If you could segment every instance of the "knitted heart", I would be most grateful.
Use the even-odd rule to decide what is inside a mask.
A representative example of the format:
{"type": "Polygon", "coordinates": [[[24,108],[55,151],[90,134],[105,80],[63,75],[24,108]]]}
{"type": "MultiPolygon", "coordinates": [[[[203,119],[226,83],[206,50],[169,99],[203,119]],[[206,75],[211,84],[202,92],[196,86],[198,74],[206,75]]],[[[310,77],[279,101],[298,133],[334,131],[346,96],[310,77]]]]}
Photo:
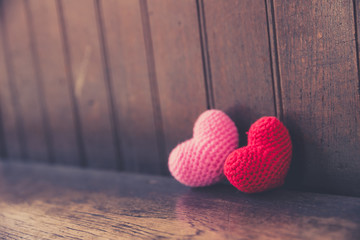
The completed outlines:
{"type": "Polygon", "coordinates": [[[256,121],[250,128],[248,134],[248,146],[240,148],[231,153],[227,158],[224,167],[224,172],[230,183],[243,192],[250,193],[260,192],[281,186],[283,184],[290,165],[292,154],[292,145],[289,133],[285,126],[275,117],[263,117],[256,121]]]}
{"type": "Polygon", "coordinates": [[[227,156],[238,147],[238,136],[237,129],[233,121],[224,113],[218,110],[207,110],[198,117],[193,129],[193,138],[182,143],[175,147],[170,154],[168,164],[170,172],[174,178],[185,185],[193,187],[206,186],[213,184],[219,181],[224,177],[223,172],[223,167],[227,156]]]}

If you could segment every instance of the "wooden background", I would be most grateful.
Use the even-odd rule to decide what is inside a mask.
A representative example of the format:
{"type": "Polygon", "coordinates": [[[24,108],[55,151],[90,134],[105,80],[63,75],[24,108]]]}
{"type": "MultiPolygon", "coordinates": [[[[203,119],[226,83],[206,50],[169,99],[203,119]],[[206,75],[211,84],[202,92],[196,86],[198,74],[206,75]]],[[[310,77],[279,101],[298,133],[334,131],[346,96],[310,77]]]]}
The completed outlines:
{"type": "Polygon", "coordinates": [[[360,196],[360,128],[359,47],[360,1],[338,0],[289,1],[271,0],[177,0],[0,0],[0,155],[6,161],[42,162],[167,175],[167,155],[177,143],[191,137],[193,123],[201,112],[210,108],[221,109],[230,115],[239,128],[241,145],[246,144],[246,132],[252,122],[265,115],[274,115],[281,119],[289,129],[294,143],[294,157],[287,182],[289,187],[311,191],[360,196]]]}

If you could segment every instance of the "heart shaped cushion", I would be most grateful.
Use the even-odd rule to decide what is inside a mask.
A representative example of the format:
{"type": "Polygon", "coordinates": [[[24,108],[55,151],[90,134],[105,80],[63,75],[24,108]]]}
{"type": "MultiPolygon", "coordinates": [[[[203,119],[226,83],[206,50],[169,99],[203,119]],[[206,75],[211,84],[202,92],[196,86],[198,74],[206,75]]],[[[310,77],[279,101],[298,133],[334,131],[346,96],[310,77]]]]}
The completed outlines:
{"type": "Polygon", "coordinates": [[[216,183],[224,178],[223,167],[227,156],[238,147],[238,134],[237,129],[233,121],[224,113],[218,110],[207,110],[199,116],[194,126],[193,133],[193,138],[182,143],[175,147],[171,152],[169,158],[168,166],[171,173],[174,178],[185,185],[193,187],[207,186],[216,183]]]}
{"type": "Polygon", "coordinates": [[[265,117],[261,118],[251,125],[248,134],[248,145],[238,149],[231,153],[227,158],[224,167],[224,172],[230,183],[241,191],[248,193],[253,193],[265,191],[283,185],[287,173],[290,165],[292,154],[292,145],[289,133],[285,126],[275,117],[265,117]]]}

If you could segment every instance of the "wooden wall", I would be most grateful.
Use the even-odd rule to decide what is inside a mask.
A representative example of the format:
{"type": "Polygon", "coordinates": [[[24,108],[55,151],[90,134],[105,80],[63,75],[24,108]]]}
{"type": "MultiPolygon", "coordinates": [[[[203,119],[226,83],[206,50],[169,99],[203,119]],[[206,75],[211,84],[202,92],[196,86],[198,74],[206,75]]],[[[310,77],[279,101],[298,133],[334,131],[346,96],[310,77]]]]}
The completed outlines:
{"type": "Polygon", "coordinates": [[[360,129],[359,46],[360,2],[345,0],[330,1],[326,0],[283,1],[277,0],[172,0],[0,0],[0,155],[7,161],[41,162],[159,174],[167,174],[167,156],[171,149],[179,142],[191,136],[193,123],[201,112],[209,108],[222,109],[230,115],[239,128],[242,144],[246,144],[245,133],[252,122],[265,115],[274,115],[282,119],[290,131],[294,145],[294,156],[288,181],[290,187],[314,191],[360,196],[360,129]]]}

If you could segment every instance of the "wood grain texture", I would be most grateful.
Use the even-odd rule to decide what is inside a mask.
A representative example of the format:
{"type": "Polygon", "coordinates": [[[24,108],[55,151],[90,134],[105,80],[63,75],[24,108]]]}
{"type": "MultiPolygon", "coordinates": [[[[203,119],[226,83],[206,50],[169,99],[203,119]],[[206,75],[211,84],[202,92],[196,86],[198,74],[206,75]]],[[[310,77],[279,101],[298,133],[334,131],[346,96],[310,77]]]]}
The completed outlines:
{"type": "Polygon", "coordinates": [[[176,144],[192,136],[192,129],[194,123],[199,114],[207,108],[201,49],[198,19],[196,5],[196,1],[175,1],[157,0],[147,2],[150,25],[149,24],[153,46],[154,64],[159,95],[159,102],[161,109],[161,114],[165,138],[165,146],[166,156],[176,144]]]}
{"type": "Polygon", "coordinates": [[[70,68],[75,93],[76,103],[78,106],[79,116],[81,125],[82,139],[84,144],[86,161],[85,165],[92,167],[105,168],[116,168],[118,159],[115,148],[113,129],[112,112],[110,101],[112,100],[108,87],[108,81],[105,77],[103,62],[103,54],[101,50],[97,13],[95,7],[95,1],[81,0],[76,1],[66,0],[60,1],[61,12],[64,21],[66,38],[66,47],[68,47],[70,68]]]}
{"type": "Polygon", "coordinates": [[[205,188],[191,189],[183,186],[171,179],[162,177],[135,175],[93,170],[82,170],[59,167],[55,168],[36,165],[30,166],[0,163],[0,238],[11,239],[30,239],[38,238],[51,239],[251,239],[360,239],[360,198],[355,198],[278,190],[262,194],[252,195],[242,194],[231,186],[221,185],[205,188]]]}
{"type": "Polygon", "coordinates": [[[292,1],[188,0],[178,1],[156,0],[121,1],[109,0],[0,0],[0,126],[0,155],[15,159],[60,163],[159,174],[168,174],[166,162],[169,152],[178,143],[191,137],[194,121],[203,110],[214,107],[226,111],[238,126],[241,146],[246,143],[245,133],[252,122],[264,115],[275,115],[283,119],[291,134],[294,146],[294,158],[288,180],[288,186],[313,191],[360,196],[359,155],[360,130],[359,31],[360,1],[330,1],[320,0],[292,1]]]}
{"type": "Polygon", "coordinates": [[[284,116],[285,123],[289,128],[294,142],[294,167],[296,163],[297,178],[294,182],[307,189],[325,192],[360,196],[360,177],[358,173],[360,169],[359,154],[360,130],[359,126],[360,116],[359,84],[357,63],[354,18],[352,1],[275,1],[274,7],[279,55],[281,85],[283,98],[284,116]]]}
{"type": "MultiPolygon", "coordinates": [[[[1,104],[0,106],[0,158],[5,159],[7,156],[6,150],[5,135],[3,120],[3,116],[1,104]]],[[[1,97],[0,99],[0,103],[1,103],[1,97]]],[[[1,55],[1,51],[0,53],[1,55]]]]}
{"type": "Polygon", "coordinates": [[[157,141],[152,102],[148,69],[147,66],[145,46],[140,11],[140,6],[138,1],[101,0],[100,3],[104,31],[105,49],[108,60],[108,67],[110,74],[115,105],[116,107],[116,123],[119,127],[118,134],[121,141],[121,151],[125,171],[155,173],[160,173],[160,162],[156,162],[159,158],[159,153],[157,147],[157,141]]]}
{"type": "Polygon", "coordinates": [[[246,137],[245,133],[249,128],[252,123],[262,116],[272,116],[276,115],[274,101],[272,73],[267,25],[266,10],[264,1],[243,1],[235,0],[227,1],[205,0],[204,7],[208,47],[211,69],[211,77],[214,95],[214,107],[226,111],[237,125],[240,135],[240,144],[246,144],[246,137]]]}
{"type": "Polygon", "coordinates": [[[7,59],[8,63],[7,67],[9,72],[8,77],[12,85],[12,91],[15,110],[19,112],[18,116],[22,120],[18,120],[23,123],[18,125],[20,133],[21,149],[23,157],[32,161],[37,161],[46,162],[49,158],[49,154],[46,136],[47,126],[44,109],[42,104],[43,98],[43,94],[41,90],[40,82],[35,69],[33,54],[32,43],[30,36],[28,21],[28,17],[25,6],[25,2],[21,0],[8,0],[2,2],[3,12],[3,30],[7,59]]]}
{"type": "Polygon", "coordinates": [[[2,145],[3,149],[2,156],[4,158],[20,158],[22,157],[20,144],[19,139],[19,135],[18,120],[15,105],[13,101],[13,91],[12,91],[10,79],[8,75],[8,64],[7,60],[6,51],[4,47],[4,35],[3,26],[4,22],[3,17],[2,8],[0,8],[0,113],[2,133],[2,145]]]}
{"type": "Polygon", "coordinates": [[[40,0],[32,0],[27,2],[31,21],[31,30],[37,57],[39,76],[42,79],[45,98],[43,100],[47,109],[53,154],[51,161],[57,163],[79,165],[79,156],[76,138],[76,133],[72,98],[71,95],[71,83],[67,77],[66,72],[63,45],[60,30],[59,18],[55,0],[46,1],[40,0]]]}

